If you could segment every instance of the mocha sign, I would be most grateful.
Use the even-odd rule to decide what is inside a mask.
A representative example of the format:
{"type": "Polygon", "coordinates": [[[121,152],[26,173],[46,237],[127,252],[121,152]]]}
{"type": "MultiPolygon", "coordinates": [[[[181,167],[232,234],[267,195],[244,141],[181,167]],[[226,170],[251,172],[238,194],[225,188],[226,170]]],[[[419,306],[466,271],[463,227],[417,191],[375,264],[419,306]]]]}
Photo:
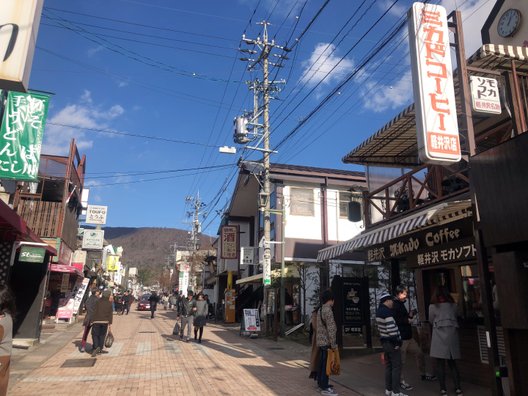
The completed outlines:
{"type": "Polygon", "coordinates": [[[435,247],[444,247],[450,244],[473,236],[471,218],[466,218],[449,224],[426,229],[415,232],[402,237],[390,240],[382,244],[372,246],[367,249],[367,261],[371,262],[407,256],[414,253],[435,247]]]}

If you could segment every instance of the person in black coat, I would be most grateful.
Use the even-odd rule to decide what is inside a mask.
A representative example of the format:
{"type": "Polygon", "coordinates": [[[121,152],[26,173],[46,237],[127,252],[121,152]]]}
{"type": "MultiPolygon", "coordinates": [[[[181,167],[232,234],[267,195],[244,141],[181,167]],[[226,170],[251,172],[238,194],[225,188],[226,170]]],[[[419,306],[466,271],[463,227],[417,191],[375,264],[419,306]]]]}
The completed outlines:
{"type": "Polygon", "coordinates": [[[154,291],[153,291],[149,298],[150,307],[151,315],[151,319],[154,318],[154,313],[157,309],[157,305],[159,301],[159,298],[156,292],[154,291]]]}
{"type": "Polygon", "coordinates": [[[108,289],[103,291],[102,296],[96,303],[94,313],[91,319],[92,327],[93,348],[91,356],[93,357],[102,352],[107,331],[111,331],[111,327],[113,319],[113,315],[112,302],[110,301],[111,291],[108,289]]]}

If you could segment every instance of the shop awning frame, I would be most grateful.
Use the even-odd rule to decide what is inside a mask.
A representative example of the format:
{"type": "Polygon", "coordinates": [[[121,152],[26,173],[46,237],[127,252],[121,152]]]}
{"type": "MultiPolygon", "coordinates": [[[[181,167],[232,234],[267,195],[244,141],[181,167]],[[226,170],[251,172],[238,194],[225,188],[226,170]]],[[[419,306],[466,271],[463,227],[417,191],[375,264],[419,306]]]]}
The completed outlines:
{"type": "Polygon", "coordinates": [[[458,201],[444,202],[423,210],[414,214],[391,222],[369,230],[366,230],[347,241],[323,249],[318,252],[317,261],[321,262],[325,260],[334,259],[346,253],[359,250],[366,247],[383,243],[422,228],[448,223],[471,215],[471,202],[469,199],[458,201]]]}
{"type": "Polygon", "coordinates": [[[263,275],[263,273],[261,273],[254,275],[250,276],[240,279],[236,280],[236,282],[234,282],[238,285],[240,284],[251,283],[258,283],[256,282],[262,283],[263,275]]]}
{"type": "Polygon", "coordinates": [[[60,272],[64,273],[75,274],[78,276],[82,277],[84,276],[82,272],[80,271],[75,267],[69,265],[57,264],[50,264],[49,267],[50,271],[55,272],[60,272]]]}

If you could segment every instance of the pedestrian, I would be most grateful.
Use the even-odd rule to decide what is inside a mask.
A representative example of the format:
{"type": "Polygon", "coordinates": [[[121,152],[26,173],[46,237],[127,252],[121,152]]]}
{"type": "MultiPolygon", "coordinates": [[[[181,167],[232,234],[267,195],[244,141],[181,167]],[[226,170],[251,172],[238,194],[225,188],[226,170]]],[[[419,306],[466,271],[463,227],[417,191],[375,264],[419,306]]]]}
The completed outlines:
{"type": "Polygon", "coordinates": [[[409,353],[414,355],[422,380],[434,380],[437,378],[430,374],[426,373],[425,357],[419,345],[413,337],[412,327],[410,322],[414,317],[417,311],[413,310],[409,313],[405,305],[408,295],[408,288],[403,285],[398,285],[395,290],[395,294],[393,311],[395,320],[402,340],[401,353],[402,368],[400,378],[400,388],[405,391],[412,390],[413,386],[406,382],[404,378],[404,370],[407,354],[409,353]]]}
{"type": "Polygon", "coordinates": [[[191,328],[193,321],[193,302],[192,304],[193,296],[193,291],[188,291],[187,297],[180,300],[178,304],[177,311],[177,320],[181,320],[180,331],[180,340],[183,340],[184,330],[187,325],[187,335],[184,341],[188,342],[190,338],[191,334],[191,328]]]}
{"type": "Polygon", "coordinates": [[[94,312],[91,323],[92,323],[92,333],[93,343],[91,356],[93,357],[103,352],[104,343],[107,331],[111,331],[111,327],[113,319],[113,313],[112,302],[109,300],[112,295],[111,290],[107,289],[102,292],[102,295],[96,303],[94,312]]]}
{"type": "Polygon", "coordinates": [[[200,292],[197,296],[196,300],[193,301],[193,313],[194,317],[193,321],[194,333],[194,340],[201,344],[202,342],[203,329],[206,324],[208,313],[208,305],[206,300],[205,302],[204,295],[200,292]]]}
{"type": "Polygon", "coordinates": [[[7,393],[10,371],[10,362],[12,350],[13,324],[13,317],[15,316],[16,310],[14,297],[9,287],[5,285],[1,285],[0,288],[0,396],[5,396],[7,393]]]}
{"type": "Polygon", "coordinates": [[[394,318],[393,308],[394,302],[392,297],[389,293],[385,292],[380,296],[380,303],[376,313],[376,320],[384,355],[385,367],[385,396],[407,396],[400,390],[401,362],[401,347],[402,343],[399,331],[394,318]]]}
{"type": "Polygon", "coordinates": [[[129,313],[130,306],[131,302],[131,298],[130,294],[128,290],[126,290],[122,298],[122,314],[124,314],[126,310],[126,315],[130,314],[129,313]]]}
{"type": "Polygon", "coordinates": [[[319,365],[320,356],[319,349],[317,345],[317,319],[319,308],[313,310],[311,315],[310,324],[309,340],[312,346],[310,358],[310,371],[309,378],[311,378],[316,382],[318,378],[317,374],[319,365]]]}
{"type": "Polygon", "coordinates": [[[332,309],[334,302],[333,294],[331,290],[327,290],[322,293],[321,298],[322,305],[317,316],[317,329],[316,338],[320,356],[317,380],[322,395],[337,395],[332,386],[329,385],[329,378],[326,372],[327,360],[328,352],[329,348],[333,349],[337,349],[337,338],[336,340],[337,328],[332,309]]]}
{"type": "Polygon", "coordinates": [[[457,305],[454,301],[448,290],[445,286],[440,286],[435,291],[432,296],[429,308],[429,321],[432,327],[432,336],[431,341],[430,356],[436,359],[437,376],[440,385],[441,395],[447,395],[445,376],[445,364],[447,363],[452,373],[454,382],[456,395],[463,395],[460,383],[460,377],[457,366],[456,360],[461,358],[460,347],[458,332],[457,305]]]}
{"type": "Polygon", "coordinates": [[[86,342],[89,333],[92,326],[91,322],[95,309],[96,304],[100,297],[101,293],[99,289],[93,288],[90,295],[85,303],[86,314],[83,321],[84,330],[81,342],[80,352],[85,352],[86,342]]]}
{"type": "Polygon", "coordinates": [[[159,298],[156,292],[157,291],[152,291],[151,295],[149,297],[150,308],[151,314],[151,319],[154,318],[154,313],[157,309],[157,305],[159,301],[159,298]]]}

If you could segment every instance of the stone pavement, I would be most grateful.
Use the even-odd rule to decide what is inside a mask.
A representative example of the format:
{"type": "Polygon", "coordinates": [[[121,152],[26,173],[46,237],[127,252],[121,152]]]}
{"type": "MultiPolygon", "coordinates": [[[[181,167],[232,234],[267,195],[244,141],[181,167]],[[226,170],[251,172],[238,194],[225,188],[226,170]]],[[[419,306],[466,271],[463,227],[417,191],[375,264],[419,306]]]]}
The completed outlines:
{"type": "MultiPolygon", "coordinates": [[[[239,326],[209,323],[204,330],[204,340],[202,344],[180,342],[171,335],[175,319],[174,311],[157,311],[156,319],[150,320],[150,312],[131,311],[129,316],[114,316],[113,331],[116,339],[109,353],[93,358],[78,351],[82,328],[78,323],[59,332],[45,337],[42,344],[25,351],[16,350],[13,357],[9,395],[17,396],[48,395],[197,395],[201,394],[216,395],[318,395],[315,383],[307,378],[310,347],[285,339],[274,340],[262,338],[253,339],[239,336],[239,326]]],[[[345,350],[342,362],[342,374],[330,379],[339,395],[383,395],[383,367],[380,363],[378,354],[368,354],[345,350]]],[[[414,362],[410,360],[407,378],[416,388],[408,394],[416,396],[438,394],[438,383],[411,381],[418,377],[414,362]]],[[[490,394],[489,390],[474,385],[464,384],[465,396],[490,394]]]]}

